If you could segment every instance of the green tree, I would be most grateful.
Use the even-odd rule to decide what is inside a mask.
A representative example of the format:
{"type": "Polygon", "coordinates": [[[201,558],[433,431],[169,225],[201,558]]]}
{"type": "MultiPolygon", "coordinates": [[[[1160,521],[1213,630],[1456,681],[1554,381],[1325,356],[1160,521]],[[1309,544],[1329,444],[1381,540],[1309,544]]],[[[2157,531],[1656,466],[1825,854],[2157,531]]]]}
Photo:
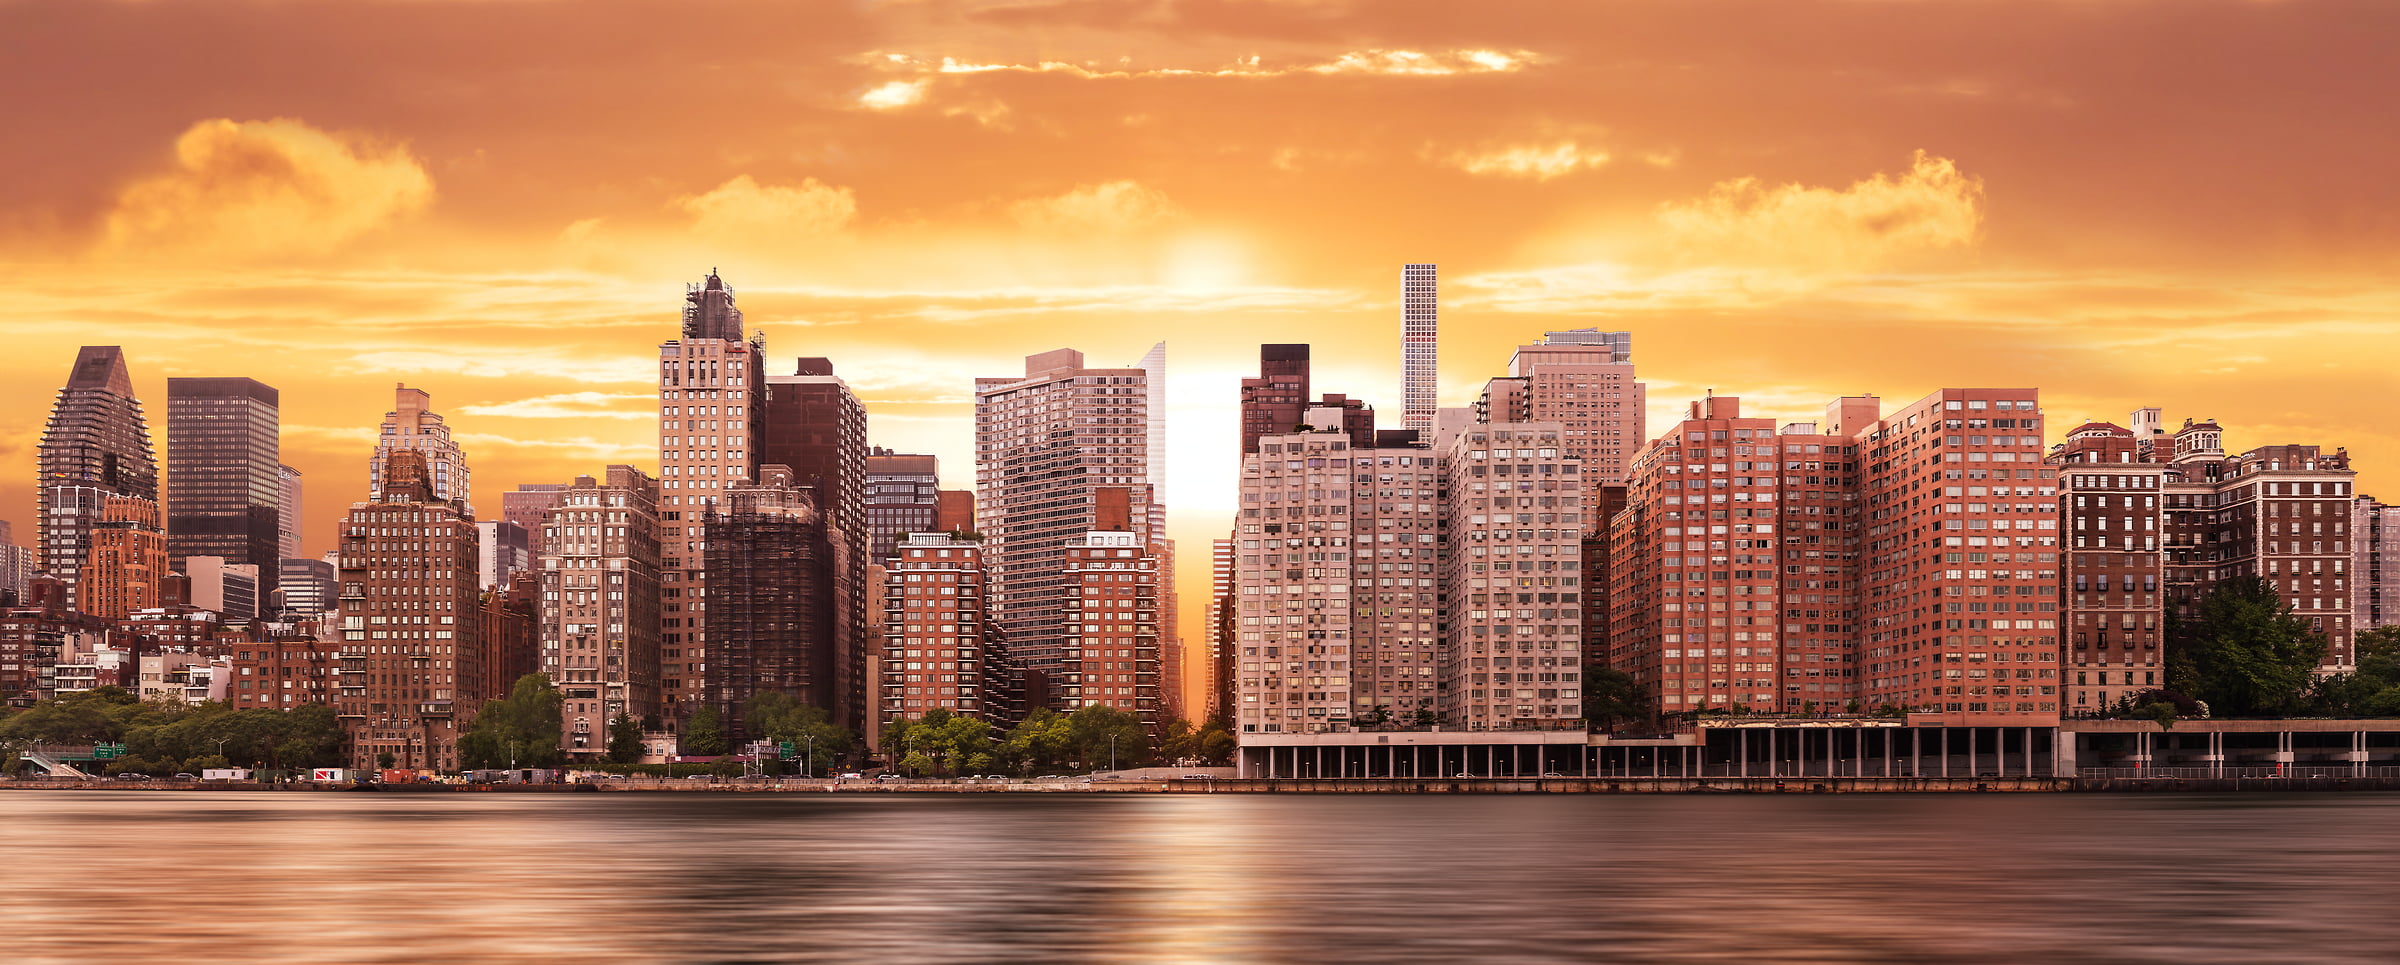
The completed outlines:
{"type": "Polygon", "coordinates": [[[1097,770],[1110,767],[1112,760],[1117,768],[1141,766],[1152,758],[1149,737],[1136,714],[1099,704],[1088,704],[1067,717],[1071,743],[1081,770],[1097,770]]]}
{"type": "Polygon", "coordinates": [[[607,756],[611,763],[630,764],[638,762],[643,755],[643,731],[640,723],[628,713],[621,711],[618,715],[609,721],[608,728],[607,756]]]}
{"type": "Polygon", "coordinates": [[[1030,713],[1004,736],[999,749],[1000,760],[1007,769],[1022,775],[1063,768],[1072,748],[1071,729],[1067,718],[1047,708],[1040,708],[1030,713]]]}
{"type": "Polygon", "coordinates": [[[808,774],[822,776],[830,770],[837,759],[854,752],[860,742],[857,734],[833,724],[826,710],[805,703],[792,695],[777,691],[766,691],[755,694],[745,708],[745,720],[750,731],[759,737],[791,745],[795,753],[808,760],[793,759],[795,768],[804,763],[808,774]]]}
{"type": "Polygon", "coordinates": [[[917,719],[896,721],[884,731],[886,758],[902,761],[901,768],[913,774],[934,773],[945,775],[986,772],[998,769],[1003,757],[1002,749],[994,742],[990,723],[977,718],[953,714],[945,709],[936,708],[917,719]]]}
{"type": "Polygon", "coordinates": [[[562,763],[563,695],[544,674],[535,673],[518,678],[507,698],[485,702],[467,733],[459,738],[458,749],[462,766],[473,769],[505,767],[550,767],[562,763]]]}
{"type": "Polygon", "coordinates": [[[1639,685],[1630,674],[1611,668],[1586,668],[1584,675],[1584,715],[1592,724],[1610,728],[1619,723],[1641,719],[1646,716],[1646,705],[1639,685]]]}
{"type": "Polygon", "coordinates": [[[712,704],[702,704],[687,722],[679,743],[683,754],[698,756],[715,756],[727,753],[730,743],[721,712],[712,704]]]}
{"type": "Polygon", "coordinates": [[[2200,599],[2195,616],[2186,619],[2170,613],[2167,671],[2170,689],[2189,694],[2206,704],[2215,716],[2238,717],[2284,714],[2298,709],[2327,651],[2327,638],[2281,599],[2272,585],[2259,577],[2221,581],[2200,599]]]}

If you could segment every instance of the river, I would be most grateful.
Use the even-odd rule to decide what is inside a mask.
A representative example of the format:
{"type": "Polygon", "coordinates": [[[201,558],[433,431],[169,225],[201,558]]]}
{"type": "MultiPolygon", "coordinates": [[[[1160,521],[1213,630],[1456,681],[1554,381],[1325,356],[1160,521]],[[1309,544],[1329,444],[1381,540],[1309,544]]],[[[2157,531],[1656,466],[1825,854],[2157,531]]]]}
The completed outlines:
{"type": "Polygon", "coordinates": [[[1276,796],[1252,795],[606,795],[0,792],[0,959],[16,963],[1255,962],[1822,962],[2119,963],[2390,962],[2400,957],[2400,795],[1276,796]]]}

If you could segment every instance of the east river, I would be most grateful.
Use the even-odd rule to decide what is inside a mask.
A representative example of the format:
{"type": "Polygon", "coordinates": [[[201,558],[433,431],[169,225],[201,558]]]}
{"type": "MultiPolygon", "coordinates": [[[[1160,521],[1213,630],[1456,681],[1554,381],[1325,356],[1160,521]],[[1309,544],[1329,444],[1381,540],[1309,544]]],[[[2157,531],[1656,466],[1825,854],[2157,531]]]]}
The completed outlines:
{"type": "Polygon", "coordinates": [[[0,792],[0,960],[16,963],[1255,962],[1829,962],[2120,963],[2393,962],[2400,955],[2400,795],[1429,796],[1097,795],[342,794],[0,792]]]}

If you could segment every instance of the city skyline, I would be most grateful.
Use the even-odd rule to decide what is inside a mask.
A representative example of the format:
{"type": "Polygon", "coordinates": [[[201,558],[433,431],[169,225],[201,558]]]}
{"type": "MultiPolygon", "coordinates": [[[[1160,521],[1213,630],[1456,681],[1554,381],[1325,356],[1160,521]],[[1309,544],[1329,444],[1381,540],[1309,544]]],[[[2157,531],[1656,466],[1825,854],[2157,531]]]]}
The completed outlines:
{"type": "MultiPolygon", "coordinates": [[[[14,115],[48,133],[0,189],[0,258],[14,294],[0,314],[19,346],[1,366],[0,517],[32,533],[31,453],[60,370],[82,343],[126,345],[138,394],[161,416],[167,377],[252,377],[282,390],[285,462],[310,478],[306,551],[323,554],[397,380],[430,390],[483,477],[476,496],[655,459],[655,347],[681,285],[721,267],[774,358],[834,358],[877,422],[872,444],[941,458],[947,488],[966,487],[972,377],[1062,346],[1117,364],[1171,341],[1172,528],[1187,593],[1232,490],[1233,388],[1263,343],[1313,343],[1319,384],[1400,414],[1396,265],[1442,265],[1442,403],[1460,406],[1540,333],[1589,327],[1636,332],[1655,426],[1713,387],[1766,418],[1804,418],[1827,396],[1915,398],[1936,385],[2035,385],[2057,425],[2155,406],[2227,422],[2230,447],[2337,438],[2361,453],[2400,451],[2382,362],[2395,330],[2393,183],[2380,175],[2400,67],[2379,52],[2400,10],[2340,4],[1676,6],[1488,5],[1469,18],[1439,7],[1167,8],[1116,20],[1084,7],[930,3],[874,14],[733,2],[713,14],[741,31],[690,31],[687,12],[642,6],[391,4],[363,13],[226,4],[140,17],[108,4],[30,6],[9,16],[20,54],[0,62],[14,115]],[[538,71],[497,38],[559,37],[538,71]],[[569,41],[645,37],[639,48],[569,41]]],[[[2360,459],[2362,490],[2394,489],[2373,458],[2360,459]]]]}

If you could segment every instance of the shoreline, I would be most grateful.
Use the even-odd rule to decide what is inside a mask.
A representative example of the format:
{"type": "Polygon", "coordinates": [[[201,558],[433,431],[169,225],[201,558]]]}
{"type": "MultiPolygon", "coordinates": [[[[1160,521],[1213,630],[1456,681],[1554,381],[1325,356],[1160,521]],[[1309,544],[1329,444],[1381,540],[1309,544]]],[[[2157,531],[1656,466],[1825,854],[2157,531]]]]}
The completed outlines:
{"type": "Polygon", "coordinates": [[[2346,792],[2400,791],[2400,778],[2076,778],[2054,777],[1966,778],[1715,778],[1586,778],[1446,780],[1316,779],[1133,780],[1084,782],[923,783],[722,781],[718,782],[614,782],[531,784],[405,784],[205,782],[27,781],[0,782],[0,790],[102,793],[183,793],[194,792],[440,794],[460,793],[623,794],[1392,794],[1872,794],[2346,792]]]}

